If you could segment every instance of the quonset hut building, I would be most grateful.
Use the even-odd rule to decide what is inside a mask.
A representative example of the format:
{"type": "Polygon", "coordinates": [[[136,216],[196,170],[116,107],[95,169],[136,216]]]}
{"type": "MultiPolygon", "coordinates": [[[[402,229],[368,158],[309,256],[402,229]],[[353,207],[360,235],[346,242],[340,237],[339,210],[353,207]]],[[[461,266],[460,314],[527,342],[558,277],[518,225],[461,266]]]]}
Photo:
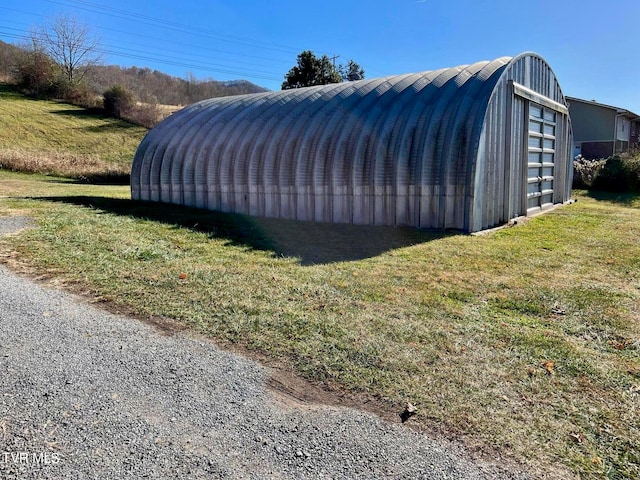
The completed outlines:
{"type": "Polygon", "coordinates": [[[531,214],[570,200],[572,176],[572,135],[567,105],[555,75],[544,59],[530,52],[516,56],[427,72],[274,92],[210,99],[188,106],[157,125],[142,141],[134,158],[131,176],[132,198],[245,214],[307,221],[456,229],[471,233],[504,224],[516,217],[531,214]]]}

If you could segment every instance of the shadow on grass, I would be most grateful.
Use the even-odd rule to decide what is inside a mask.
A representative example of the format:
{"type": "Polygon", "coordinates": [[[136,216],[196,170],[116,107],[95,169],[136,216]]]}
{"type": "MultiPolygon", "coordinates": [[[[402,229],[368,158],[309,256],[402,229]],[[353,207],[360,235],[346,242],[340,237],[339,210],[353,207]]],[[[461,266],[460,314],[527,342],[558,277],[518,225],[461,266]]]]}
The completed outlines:
{"type": "Polygon", "coordinates": [[[95,209],[113,214],[154,221],[207,234],[210,238],[227,239],[229,244],[270,252],[275,256],[299,258],[302,265],[325,264],[346,261],[353,261],[374,257],[387,251],[422,243],[457,234],[449,232],[427,230],[405,227],[368,226],[306,222],[268,218],[212,211],[167,204],[90,196],[61,196],[57,197],[37,197],[33,200],[65,203],[95,209]]]}
{"type": "Polygon", "coordinates": [[[600,190],[590,190],[582,192],[584,195],[599,201],[607,201],[629,207],[640,204],[640,193],[632,193],[624,192],[626,193],[604,191],[600,190]]]}
{"type": "Polygon", "coordinates": [[[78,108],[55,110],[51,111],[52,114],[77,118],[90,118],[107,121],[108,122],[100,125],[94,125],[85,127],[82,129],[91,132],[103,132],[111,130],[119,130],[133,128],[142,128],[125,120],[116,118],[107,114],[104,109],[96,108],[76,107],[78,108]]]}
{"type": "Polygon", "coordinates": [[[30,175],[43,175],[51,178],[42,181],[46,183],[88,185],[117,186],[121,186],[130,185],[130,173],[116,172],[107,171],[103,172],[78,174],[77,176],[70,176],[67,174],[49,171],[48,169],[15,169],[0,167],[0,172],[5,171],[30,175]]]}
{"type": "Polygon", "coordinates": [[[19,96],[20,92],[19,88],[15,85],[7,83],[0,82],[0,94],[15,94],[19,96]]]}
{"type": "Polygon", "coordinates": [[[106,112],[102,109],[96,108],[91,108],[75,107],[73,108],[56,110],[52,110],[50,113],[58,115],[82,118],[88,118],[113,119],[104,113],[106,112]]]}
{"type": "Polygon", "coordinates": [[[85,185],[121,186],[130,185],[130,173],[112,172],[99,172],[97,173],[86,173],[77,177],[58,177],[54,179],[46,180],[46,182],[51,183],[78,184],[85,185]]]}
{"type": "Polygon", "coordinates": [[[126,130],[132,128],[140,129],[144,127],[137,125],[133,124],[121,119],[116,119],[112,117],[100,117],[111,122],[100,125],[88,126],[83,128],[84,131],[95,133],[102,133],[110,131],[119,131],[126,130]]]}

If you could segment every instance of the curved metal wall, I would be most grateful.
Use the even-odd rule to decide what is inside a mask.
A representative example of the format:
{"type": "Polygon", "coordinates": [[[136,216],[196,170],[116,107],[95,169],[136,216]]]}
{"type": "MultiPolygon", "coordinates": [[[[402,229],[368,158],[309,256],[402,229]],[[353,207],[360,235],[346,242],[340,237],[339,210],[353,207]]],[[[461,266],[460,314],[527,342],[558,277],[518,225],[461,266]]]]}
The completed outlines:
{"type": "Polygon", "coordinates": [[[480,140],[486,136],[485,120],[489,103],[512,58],[505,57],[496,60],[434,71],[300,89],[206,100],[187,107],[166,119],[148,133],[136,151],[131,174],[132,198],[173,203],[215,210],[310,221],[448,228],[476,230],[473,214],[478,185],[476,179],[480,140]]]}

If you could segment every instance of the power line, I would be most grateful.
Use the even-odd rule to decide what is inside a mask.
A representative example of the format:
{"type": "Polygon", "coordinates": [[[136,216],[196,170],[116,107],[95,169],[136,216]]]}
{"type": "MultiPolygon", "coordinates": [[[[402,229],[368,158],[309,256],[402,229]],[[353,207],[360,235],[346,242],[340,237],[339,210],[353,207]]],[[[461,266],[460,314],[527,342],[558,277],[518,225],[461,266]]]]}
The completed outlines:
{"type": "MultiPolygon", "coordinates": [[[[182,61],[178,58],[174,57],[156,57],[150,56],[144,52],[133,49],[121,48],[121,50],[113,47],[96,48],[95,53],[109,54],[137,60],[149,61],[171,66],[175,66],[219,73],[223,73],[265,80],[280,80],[280,77],[273,73],[266,72],[264,73],[239,69],[229,65],[209,63],[193,63],[182,61]]],[[[28,41],[32,37],[0,30],[0,34],[6,37],[24,41],[28,41]]],[[[15,30],[10,27],[0,27],[15,30]]]]}
{"type": "Polygon", "coordinates": [[[107,7],[83,0],[44,0],[48,2],[67,7],[71,7],[120,19],[132,20],[152,26],[161,26],[173,31],[214,39],[245,46],[291,53],[299,51],[294,48],[272,44],[226,34],[215,33],[209,30],[156,18],[150,16],[111,7],[107,7]]]}
{"type": "MultiPolygon", "coordinates": [[[[215,52],[227,55],[234,55],[248,58],[252,58],[285,64],[286,63],[290,63],[290,59],[275,59],[272,57],[267,57],[232,51],[228,50],[224,50],[198,45],[172,41],[172,45],[185,47],[191,49],[205,50],[208,52],[215,52]]],[[[97,31],[107,31],[139,38],[147,40],[163,41],[167,38],[156,37],[133,32],[129,30],[124,30],[107,27],[97,27],[89,25],[88,26],[97,31]]],[[[42,18],[47,18],[46,15],[33,13],[0,6],[0,9],[16,12],[22,14],[34,16],[42,18]]],[[[13,24],[18,23],[28,26],[31,26],[23,22],[12,22],[13,24]]],[[[173,53],[182,53],[174,50],[173,53]]],[[[260,67],[265,65],[256,65],[260,67]]]]}
{"type": "MultiPolygon", "coordinates": [[[[69,8],[73,8],[127,21],[132,21],[153,27],[242,46],[282,53],[294,53],[302,50],[271,43],[267,43],[242,37],[218,33],[205,29],[191,26],[117,8],[102,5],[86,0],[42,0],[49,3],[69,8]]],[[[233,66],[216,63],[204,62],[200,59],[189,59],[185,62],[183,53],[172,49],[167,52],[178,54],[180,58],[163,55],[159,55],[155,52],[129,49],[125,47],[107,47],[103,52],[128,58],[152,61],[166,65],[187,67],[219,73],[229,73],[270,80],[281,80],[281,74],[276,78],[269,75],[275,75],[254,70],[248,71],[240,66],[233,66]]],[[[268,58],[230,50],[214,49],[202,46],[172,41],[172,45],[185,47],[191,50],[195,49],[218,53],[227,56],[238,56],[263,60],[273,63],[289,64],[291,60],[268,58]]],[[[134,31],[102,27],[100,29],[152,41],[162,41],[167,39],[138,33],[134,31]]],[[[242,65],[251,65],[255,67],[268,67],[267,65],[245,62],[235,59],[231,63],[242,65]]],[[[22,11],[6,7],[0,7],[2,9],[40,17],[47,17],[44,15],[22,11]]],[[[330,57],[335,67],[335,61],[340,55],[330,57]]]]}
{"type": "MultiPolygon", "coordinates": [[[[158,59],[177,60],[184,60],[185,58],[181,51],[163,49],[163,53],[173,53],[182,56],[178,57],[173,57],[169,55],[158,55],[154,52],[150,52],[145,50],[140,50],[124,47],[114,46],[106,44],[104,47],[108,49],[113,53],[119,53],[120,50],[131,52],[141,55],[150,55],[149,59],[158,60],[158,59]]],[[[253,62],[245,62],[234,60],[234,63],[249,65],[256,67],[262,67],[269,68],[273,65],[266,65],[253,62]]],[[[203,57],[200,58],[191,56],[188,60],[197,62],[204,61],[203,57]]],[[[15,30],[20,32],[21,30],[12,27],[0,25],[0,28],[4,28],[10,30],[15,30]]],[[[205,61],[204,65],[212,65],[221,66],[218,63],[212,63],[205,61]]],[[[39,36],[35,33],[24,37],[25,39],[29,39],[34,35],[39,36]]],[[[261,57],[256,57],[254,58],[265,59],[261,57]]],[[[222,66],[229,67],[229,65],[222,65],[222,66]]],[[[44,41],[44,37],[39,39],[44,41]]],[[[101,45],[98,47],[102,48],[104,46],[101,45]]]]}
{"type": "MultiPolygon", "coordinates": [[[[148,61],[170,66],[175,66],[207,71],[213,73],[222,73],[234,75],[239,75],[251,78],[267,80],[281,80],[281,73],[271,73],[244,68],[241,64],[267,68],[270,66],[254,62],[245,62],[235,59],[230,59],[233,65],[205,61],[201,58],[197,59],[191,58],[185,61],[182,52],[174,50],[168,52],[179,54],[180,58],[157,54],[153,52],[129,49],[125,47],[118,47],[108,46],[100,50],[102,53],[109,54],[131,59],[148,61]]],[[[205,50],[209,52],[216,52],[226,56],[239,56],[283,64],[288,63],[287,60],[268,58],[261,56],[226,50],[214,49],[197,45],[172,42],[172,45],[181,45],[191,50],[205,50]]],[[[160,38],[128,31],[103,27],[102,29],[149,40],[165,40],[160,38]]],[[[1,9],[42,18],[46,18],[46,15],[38,14],[0,6],[1,9]]],[[[9,35],[18,40],[29,40],[29,37],[18,35],[9,35]]],[[[20,31],[7,26],[3,28],[20,31]]],[[[61,4],[61,2],[52,1],[51,3],[61,4]]],[[[98,30],[96,27],[90,27],[98,30]]]]}

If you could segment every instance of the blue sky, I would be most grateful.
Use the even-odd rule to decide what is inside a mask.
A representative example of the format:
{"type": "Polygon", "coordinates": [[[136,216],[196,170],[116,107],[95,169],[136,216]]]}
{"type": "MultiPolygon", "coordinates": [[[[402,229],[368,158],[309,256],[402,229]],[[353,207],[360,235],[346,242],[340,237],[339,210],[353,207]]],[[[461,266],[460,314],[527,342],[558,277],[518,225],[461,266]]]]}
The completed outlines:
{"type": "Polygon", "coordinates": [[[626,108],[640,114],[640,1],[636,0],[377,0],[354,0],[311,2],[248,0],[2,0],[0,7],[0,40],[15,43],[31,29],[59,13],[72,14],[100,35],[105,52],[104,63],[148,67],[182,77],[190,73],[201,79],[212,78],[219,80],[246,79],[270,89],[279,89],[284,75],[295,62],[297,53],[305,49],[313,50],[316,54],[339,55],[338,63],[353,59],[363,67],[368,78],[437,69],[533,51],[543,56],[555,71],[565,94],[626,108]]]}

